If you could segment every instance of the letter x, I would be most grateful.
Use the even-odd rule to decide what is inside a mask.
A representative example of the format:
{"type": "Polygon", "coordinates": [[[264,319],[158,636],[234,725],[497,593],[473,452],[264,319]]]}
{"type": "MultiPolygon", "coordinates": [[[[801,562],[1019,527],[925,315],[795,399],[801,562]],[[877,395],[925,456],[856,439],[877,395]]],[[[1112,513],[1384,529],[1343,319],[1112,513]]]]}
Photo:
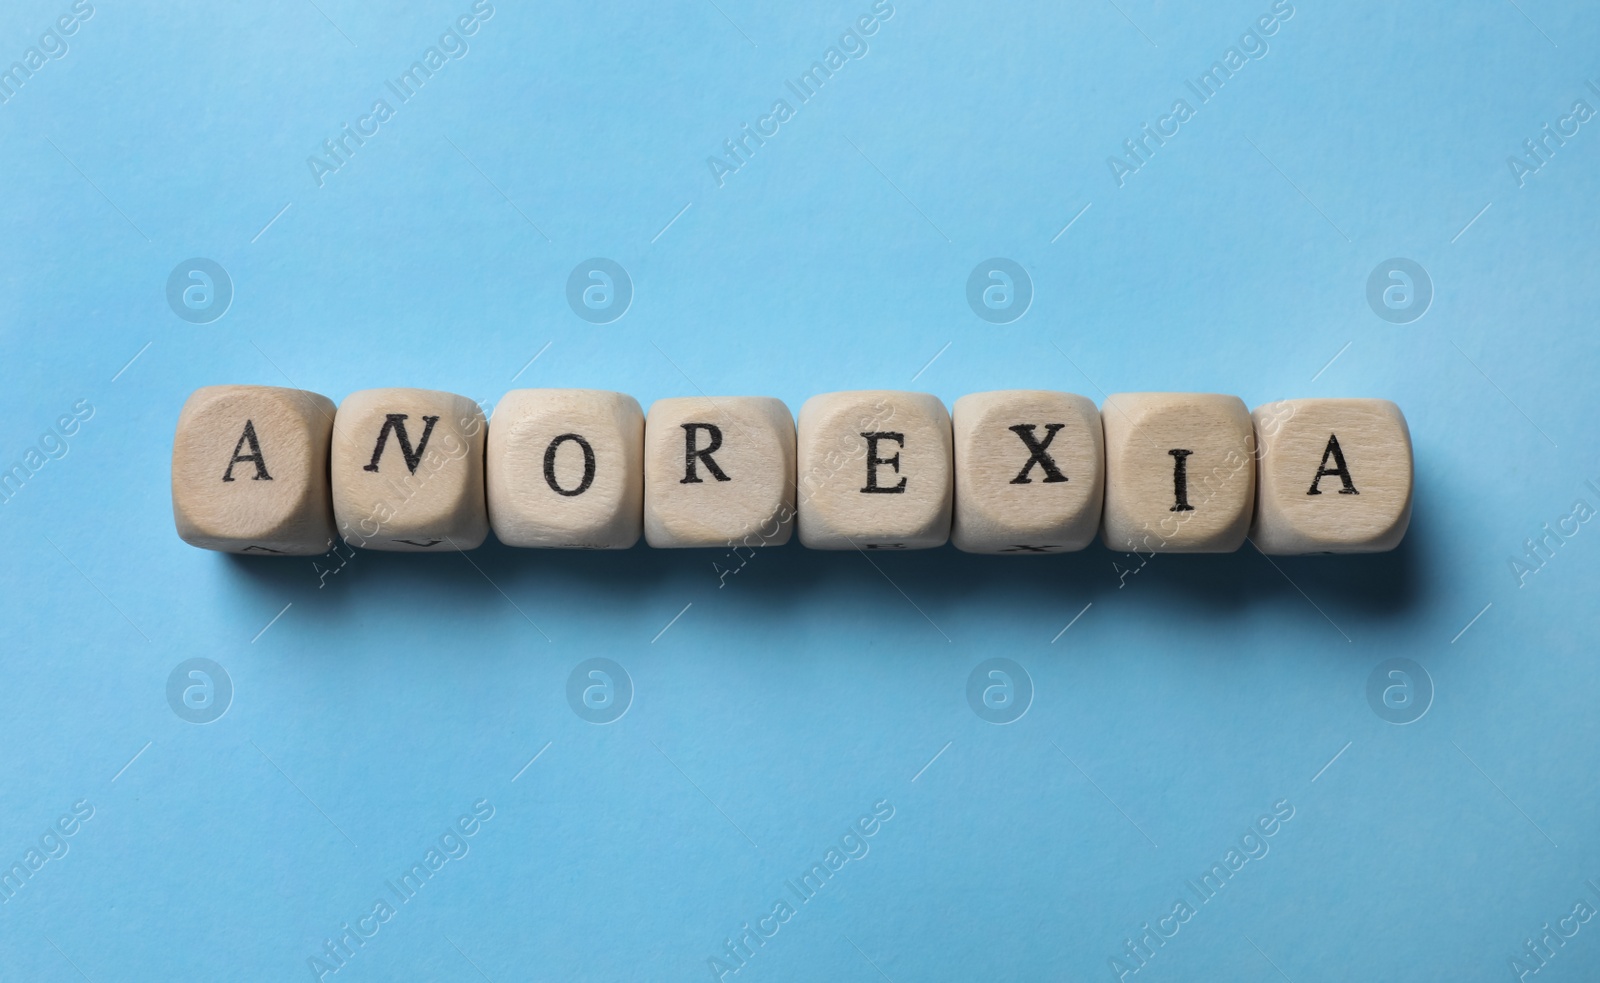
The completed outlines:
{"type": "Polygon", "coordinates": [[[1052,456],[1047,453],[1047,449],[1058,433],[1065,425],[1061,423],[1046,424],[1046,435],[1042,442],[1035,439],[1034,432],[1037,426],[1033,424],[1020,424],[1009,427],[1024,443],[1031,455],[1018,474],[1010,483],[1017,484],[1032,483],[1029,474],[1035,464],[1039,464],[1046,473],[1042,483],[1064,482],[1070,480],[1060,470],[1052,456]]]}

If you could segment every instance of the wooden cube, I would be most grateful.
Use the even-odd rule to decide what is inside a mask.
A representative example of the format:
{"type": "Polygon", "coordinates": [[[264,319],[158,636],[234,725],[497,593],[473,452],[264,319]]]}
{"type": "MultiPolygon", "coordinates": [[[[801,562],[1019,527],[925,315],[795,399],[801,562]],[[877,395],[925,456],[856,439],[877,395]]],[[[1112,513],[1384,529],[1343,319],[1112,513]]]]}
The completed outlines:
{"type": "Polygon", "coordinates": [[[1100,411],[1105,434],[1106,484],[1101,534],[1106,547],[1115,550],[1162,553],[1208,553],[1236,551],[1244,542],[1250,526],[1255,492],[1255,444],[1251,416],[1238,396],[1179,393],[1134,393],[1109,395],[1100,411]]]}
{"type": "Polygon", "coordinates": [[[765,397],[685,397],[658,400],[652,404],[645,425],[644,476],[644,532],[647,543],[655,548],[766,546],[787,543],[794,521],[795,429],[789,409],[780,399],[765,397]]]}
{"type": "Polygon", "coordinates": [[[254,555],[320,555],[331,547],[334,527],[327,467],[335,404],[322,395],[302,390],[250,385],[223,385],[200,388],[189,397],[180,413],[173,446],[171,483],[174,520],[180,537],[192,545],[208,549],[254,555]]]}
{"type": "Polygon", "coordinates": [[[638,401],[621,393],[580,389],[522,389],[507,393],[496,406],[488,434],[486,459],[487,501],[490,523],[499,541],[515,547],[583,549],[627,549],[636,543],[642,531],[644,417],[638,401]]]}
{"type": "Polygon", "coordinates": [[[488,530],[483,468],[486,422],[480,407],[464,396],[423,389],[387,388],[354,392],[340,404],[334,425],[331,460],[334,514],[343,539],[356,547],[387,551],[443,551],[475,548],[485,540],[488,530]]]}
{"type": "Polygon", "coordinates": [[[930,394],[890,391],[851,391],[818,395],[807,400],[800,411],[798,437],[798,526],[801,543],[811,549],[901,550],[938,547],[949,539],[952,510],[953,470],[951,420],[942,401],[930,394]]]}
{"type": "Polygon", "coordinates": [[[1413,456],[1408,426],[1397,405],[1381,399],[1298,399],[1265,404],[1253,411],[1259,448],[1257,510],[1250,538],[1260,550],[1271,555],[1380,552],[1395,549],[1405,534],[1411,514],[1413,486],[1413,456]]]}
{"type": "Polygon", "coordinates": [[[957,399],[953,411],[955,493],[951,542],[965,552],[1013,555],[1036,555],[1081,550],[1091,542],[1099,528],[1104,490],[1104,440],[1100,415],[1093,402],[1081,396],[1055,391],[1017,390],[971,394],[957,399]]]}

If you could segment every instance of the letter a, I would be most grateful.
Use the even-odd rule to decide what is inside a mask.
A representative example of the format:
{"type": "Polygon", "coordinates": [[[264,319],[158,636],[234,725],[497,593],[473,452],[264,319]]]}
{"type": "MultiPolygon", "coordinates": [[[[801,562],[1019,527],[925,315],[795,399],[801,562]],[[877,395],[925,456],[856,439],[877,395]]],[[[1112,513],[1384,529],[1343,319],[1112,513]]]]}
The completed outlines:
{"type": "Polygon", "coordinates": [[[707,163],[712,176],[716,181],[719,188],[725,186],[726,176],[736,172],[741,165],[735,164],[730,164],[721,158],[707,157],[707,163]]]}
{"type": "Polygon", "coordinates": [[[251,480],[273,480],[266,468],[263,455],[251,420],[247,420],[224,475],[221,481],[230,482],[235,480],[232,475],[234,464],[244,462],[253,462],[256,467],[256,473],[251,480]],[[251,454],[240,455],[240,450],[248,442],[251,454]]]}
{"type": "Polygon", "coordinates": [[[1321,494],[1318,485],[1324,476],[1337,475],[1341,478],[1342,484],[1339,494],[1360,494],[1354,486],[1339,444],[1336,435],[1330,434],[1330,438],[1325,450],[1319,469],[1307,494],[1312,496],[1321,494]],[[1326,467],[1330,455],[1337,466],[1331,469],[1326,467]]]}
{"type": "Polygon", "coordinates": [[[337,164],[330,164],[317,156],[308,156],[307,163],[312,177],[319,188],[325,187],[325,175],[335,173],[341,165],[337,164]]]}
{"type": "Polygon", "coordinates": [[[407,414],[386,414],[385,422],[377,438],[371,461],[363,470],[376,473],[379,469],[379,462],[386,445],[388,434],[393,430],[410,473],[415,474],[434,426],[440,418],[439,416],[424,416],[425,428],[421,438],[414,451],[410,443],[408,434],[404,422],[407,418],[407,414]]]}
{"type": "Polygon", "coordinates": [[[1512,957],[1509,962],[1509,967],[1516,976],[1519,981],[1526,980],[1529,975],[1537,973],[1540,968],[1518,960],[1517,958],[1512,957]]]}
{"type": "Polygon", "coordinates": [[[1125,185],[1127,176],[1137,172],[1138,167],[1130,165],[1119,158],[1108,156],[1107,162],[1113,177],[1117,182],[1119,188],[1125,185]]]}
{"type": "Polygon", "coordinates": [[[1538,172],[1540,166],[1531,166],[1522,159],[1515,156],[1507,156],[1507,163],[1513,177],[1517,182],[1519,187],[1525,187],[1527,177],[1538,172]]]}
{"type": "Polygon", "coordinates": [[[1053,458],[1046,450],[1065,423],[1046,424],[1046,436],[1042,442],[1036,440],[1034,436],[1035,424],[1020,424],[1009,427],[1026,445],[1031,455],[1019,473],[1010,483],[1017,484],[1032,483],[1028,476],[1035,463],[1039,464],[1046,473],[1042,483],[1051,483],[1064,482],[1069,480],[1059,469],[1053,458]]]}
{"type": "Polygon", "coordinates": [[[1508,560],[1512,574],[1517,577],[1519,588],[1525,585],[1527,576],[1537,572],[1539,568],[1520,563],[1516,558],[1509,558],[1508,560]]]}

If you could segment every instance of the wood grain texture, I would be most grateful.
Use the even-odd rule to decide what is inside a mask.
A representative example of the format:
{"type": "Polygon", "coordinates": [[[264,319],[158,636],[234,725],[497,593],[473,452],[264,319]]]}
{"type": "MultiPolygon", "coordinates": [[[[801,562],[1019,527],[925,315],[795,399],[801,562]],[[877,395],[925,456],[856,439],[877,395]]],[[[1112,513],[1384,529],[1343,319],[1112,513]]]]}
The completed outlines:
{"type": "Polygon", "coordinates": [[[1250,413],[1238,397],[1212,394],[1172,393],[1133,393],[1109,395],[1102,408],[1106,458],[1106,486],[1101,535],[1108,549],[1160,553],[1234,552],[1244,543],[1250,524],[1255,494],[1254,435],[1250,413]]]}
{"type": "Polygon", "coordinates": [[[1265,553],[1273,555],[1383,552],[1396,548],[1408,528],[1412,506],[1414,473],[1412,445],[1405,417],[1394,403],[1379,399],[1318,399],[1288,400],[1265,404],[1253,412],[1260,449],[1257,509],[1250,539],[1265,553]]]}
{"type": "Polygon", "coordinates": [[[1100,414],[1090,399],[1061,391],[1013,390],[970,394],[957,400],[952,413],[955,485],[951,541],[960,551],[1009,555],[1039,555],[1080,550],[1090,543],[1099,529],[1104,489],[1104,441],[1100,414]]]}
{"type": "Polygon", "coordinates": [[[331,472],[334,513],[341,536],[352,545],[373,550],[427,552],[473,549],[481,544],[489,532],[484,483],[485,416],[476,404],[464,396],[423,389],[387,388],[354,392],[340,404],[334,424],[331,457],[331,472]]]}
{"type": "Polygon", "coordinates": [[[794,527],[795,427],[788,407],[779,399],[768,397],[685,397],[659,400],[651,405],[645,424],[644,479],[644,532],[647,543],[656,548],[764,546],[787,543],[794,527]]]}
{"type": "Polygon", "coordinates": [[[937,547],[949,539],[953,500],[953,451],[950,415],[938,397],[921,393],[870,390],[829,393],[812,397],[802,406],[798,428],[799,534],[802,544],[811,549],[919,549],[937,547]]]}
{"type": "Polygon", "coordinates": [[[486,468],[487,504],[491,526],[500,542],[517,547],[583,549],[626,549],[634,546],[642,532],[644,415],[635,398],[616,392],[581,389],[521,389],[507,393],[496,406],[487,437],[486,468]]]}
{"type": "Polygon", "coordinates": [[[192,545],[208,549],[254,555],[319,555],[331,548],[334,529],[327,462],[335,405],[324,396],[303,390],[247,385],[220,385],[196,389],[181,409],[173,446],[171,485],[174,518],[179,537],[192,545]]]}

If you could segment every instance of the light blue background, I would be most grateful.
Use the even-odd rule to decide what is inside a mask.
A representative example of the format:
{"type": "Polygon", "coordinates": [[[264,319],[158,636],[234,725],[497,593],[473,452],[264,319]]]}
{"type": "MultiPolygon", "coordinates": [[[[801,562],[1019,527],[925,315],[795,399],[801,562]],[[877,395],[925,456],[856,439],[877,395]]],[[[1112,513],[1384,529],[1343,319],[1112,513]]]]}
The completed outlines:
{"type": "MultiPolygon", "coordinates": [[[[1268,10],[1269,2],[904,3],[830,83],[720,188],[705,160],[774,101],[872,3],[502,3],[453,60],[320,188],[306,162],[469,8],[469,2],[106,3],[0,111],[6,177],[0,250],[0,465],[10,467],[80,398],[95,415],[0,510],[5,648],[0,675],[0,863],[19,861],[57,817],[87,799],[95,815],[0,911],[0,977],[10,980],[315,979],[307,963],[479,799],[494,818],[330,980],[694,979],[874,802],[892,802],[894,818],[733,977],[738,980],[1116,979],[1108,961],[1280,799],[1295,816],[1135,977],[1146,980],[1514,980],[1509,960],[1600,878],[1595,642],[1600,530],[1584,525],[1522,584],[1509,561],[1581,499],[1600,507],[1595,334],[1600,122],[1589,122],[1522,188],[1505,162],[1600,78],[1600,10],[1577,2],[1297,3],[1269,45],[1120,188],[1106,163],[1268,10]],[[1157,557],[1123,585],[1105,548],[1054,558],[844,554],[766,549],[719,588],[718,551],[536,552],[490,545],[464,557],[360,554],[323,579],[308,560],[239,559],[189,548],[173,532],[168,484],[172,426],[189,391],[217,383],[293,384],[339,399],[363,387],[423,385],[493,402],[514,386],[598,386],[652,399],[698,392],[804,398],[828,390],[904,387],[943,397],[999,388],[1236,392],[1249,404],[1297,396],[1379,396],[1401,404],[1416,442],[1417,512],[1401,550],[1372,558],[1157,557]],[[636,689],[629,713],[608,726],[585,722],[567,705],[567,674],[593,655],[623,664],[636,689]],[[592,255],[622,263],[636,294],[620,321],[591,326],[566,306],[567,274],[592,255]],[[1426,716],[1405,727],[1378,718],[1365,695],[1375,665],[1403,655],[1424,665],[1437,690],[1426,716]],[[168,673],[193,656],[221,663],[236,688],[226,715],[208,726],[179,720],[165,698],[168,673]],[[1022,263],[1036,294],[1021,320],[995,326],[966,306],[966,276],[992,255],[1022,263]],[[1020,662],[1037,688],[1025,717],[997,727],[968,708],[967,674],[993,656],[1020,662]],[[191,325],[166,306],[167,275],[189,256],[225,266],[237,293],[221,320],[191,325]],[[1390,324],[1367,305],[1367,276],[1390,256],[1421,263],[1436,293],[1420,321],[1390,324]]],[[[18,58],[71,3],[27,0],[0,14],[0,66],[18,58]]],[[[1539,983],[1600,974],[1600,921],[1589,922],[1550,959],[1539,983]]]]}

